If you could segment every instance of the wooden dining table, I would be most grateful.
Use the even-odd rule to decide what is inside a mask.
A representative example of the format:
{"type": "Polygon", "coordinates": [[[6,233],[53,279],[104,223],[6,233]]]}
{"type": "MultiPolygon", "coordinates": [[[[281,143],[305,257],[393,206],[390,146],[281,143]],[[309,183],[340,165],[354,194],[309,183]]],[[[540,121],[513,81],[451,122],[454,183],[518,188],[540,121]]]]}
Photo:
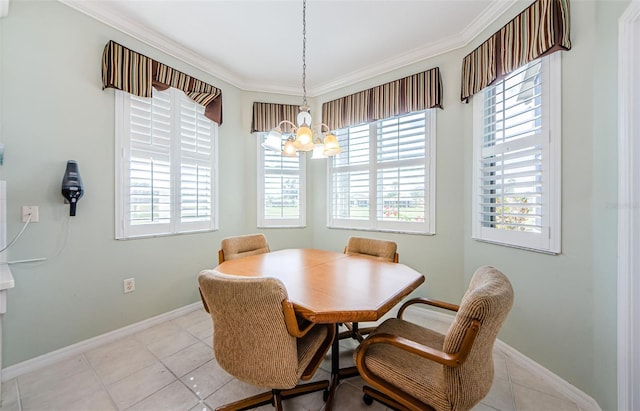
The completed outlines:
{"type": "MultiPolygon", "coordinates": [[[[280,279],[286,287],[289,299],[294,305],[294,309],[299,316],[314,323],[328,323],[335,324],[337,329],[339,323],[373,321],[378,320],[426,280],[423,275],[404,264],[388,262],[372,257],[346,255],[341,253],[315,249],[285,249],[277,251],[226,261],[219,265],[216,270],[224,274],[253,277],[270,277],[280,279]]],[[[331,382],[326,400],[326,410],[331,410],[335,394],[335,390],[341,379],[357,375],[355,367],[341,369],[339,365],[339,346],[337,337],[333,340],[331,359],[331,382]]]]}

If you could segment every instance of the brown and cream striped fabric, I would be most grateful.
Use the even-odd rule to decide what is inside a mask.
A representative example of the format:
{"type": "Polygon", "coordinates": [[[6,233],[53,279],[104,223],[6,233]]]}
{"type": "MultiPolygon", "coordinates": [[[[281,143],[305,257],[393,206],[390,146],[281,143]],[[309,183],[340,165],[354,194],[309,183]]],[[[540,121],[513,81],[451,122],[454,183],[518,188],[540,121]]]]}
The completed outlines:
{"type": "MultiPolygon", "coordinates": [[[[252,119],[251,132],[267,132],[277,127],[281,121],[289,121],[296,124],[297,115],[299,112],[299,106],[295,105],[279,104],[275,103],[253,102],[253,115],[252,119]]],[[[282,128],[283,132],[291,132],[291,126],[285,123],[282,128]]]]}
{"type": "Polygon", "coordinates": [[[396,257],[397,245],[396,243],[392,241],[358,237],[349,237],[345,250],[345,254],[352,255],[358,255],[370,257],[390,262],[394,262],[396,257]]]}
{"type": "Polygon", "coordinates": [[[498,36],[495,34],[487,40],[463,59],[462,68],[462,100],[467,101],[468,97],[478,92],[492,83],[497,77],[496,41],[498,36]]]}
{"type": "Polygon", "coordinates": [[[571,46],[569,35],[569,7],[568,0],[539,0],[517,16],[501,29],[499,33],[502,45],[501,63],[502,61],[501,74],[505,75],[528,63],[542,56],[558,50],[569,50],[571,46]]]}
{"type": "Polygon", "coordinates": [[[462,65],[461,100],[467,102],[469,97],[486,87],[496,80],[502,78],[522,66],[536,59],[559,50],[567,50],[571,49],[570,32],[570,17],[569,0],[538,0],[504,26],[488,40],[468,55],[464,57],[462,65]]]}
{"type": "Polygon", "coordinates": [[[257,255],[270,252],[269,246],[265,236],[261,234],[255,234],[232,237],[224,238],[221,242],[221,251],[225,261],[236,259],[253,255],[257,255]]]}
{"type": "Polygon", "coordinates": [[[152,97],[152,68],[153,60],[145,56],[120,45],[110,40],[105,47],[103,54],[102,65],[102,75],[103,89],[108,88],[114,88],[142,97],[152,97]]]}
{"type": "Polygon", "coordinates": [[[103,88],[115,88],[142,97],[152,97],[152,87],[162,90],[171,87],[181,90],[190,98],[197,103],[205,107],[205,116],[222,125],[222,95],[221,90],[211,85],[172,68],[166,65],[127,48],[113,41],[108,41],[103,53],[102,70],[103,88]]]}
{"type": "Polygon", "coordinates": [[[344,128],[350,126],[378,120],[403,114],[437,107],[442,109],[442,83],[439,68],[437,67],[432,69],[365,90],[334,100],[324,103],[322,107],[322,121],[332,130],[344,128]]]}

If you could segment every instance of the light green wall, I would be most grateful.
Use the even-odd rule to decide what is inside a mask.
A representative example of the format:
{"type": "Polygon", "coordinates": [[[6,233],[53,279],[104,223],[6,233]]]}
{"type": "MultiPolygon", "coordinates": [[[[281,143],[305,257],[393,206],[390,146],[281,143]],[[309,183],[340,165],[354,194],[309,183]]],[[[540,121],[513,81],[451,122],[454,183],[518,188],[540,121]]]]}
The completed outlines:
{"type": "MultiPolygon", "coordinates": [[[[255,145],[248,131],[246,99],[238,89],[208,74],[189,66],[84,15],[58,2],[12,0],[9,16],[3,19],[0,33],[1,67],[2,140],[7,146],[4,165],[0,169],[8,187],[8,237],[15,235],[22,227],[20,211],[22,205],[39,205],[41,222],[31,224],[9,253],[9,260],[49,257],[46,262],[12,265],[16,286],[8,292],[8,311],[5,317],[4,365],[8,366],[197,301],[196,275],[201,269],[216,266],[220,241],[223,237],[256,231],[255,169],[255,145]],[[224,122],[219,130],[219,161],[220,231],[211,233],[122,241],[114,241],[114,90],[101,90],[100,65],[103,47],[111,39],[222,88],[224,99],[224,122]],[[68,217],[69,205],[64,205],[59,185],[68,159],[78,160],[86,195],[78,202],[77,217],[68,217]],[[135,276],[136,292],[126,295],[122,294],[122,279],[135,276]],[[54,256],[63,245],[60,255],[54,256]]],[[[310,246],[310,236],[303,230],[268,230],[267,234],[273,248],[310,246]]]]}
{"type": "MultiPolygon", "coordinates": [[[[595,398],[604,410],[616,410],[616,272],[617,212],[613,206],[617,200],[617,20],[628,5],[628,1],[573,1],[571,5],[571,26],[572,51],[562,53],[562,254],[553,256],[485,244],[470,239],[471,171],[468,166],[465,175],[465,219],[464,230],[465,282],[479,264],[492,264],[509,275],[515,290],[515,304],[499,338],[595,398]]],[[[468,119],[465,123],[465,164],[471,164],[472,127],[468,119]]],[[[467,107],[464,118],[470,119],[472,108],[467,107]]]]}
{"type": "MultiPolygon", "coordinates": [[[[220,238],[256,231],[256,142],[250,132],[252,102],[259,101],[298,104],[300,97],[245,92],[112,29],[57,2],[12,0],[10,14],[0,22],[0,77],[1,137],[7,148],[0,174],[8,183],[8,237],[20,230],[20,205],[39,205],[41,222],[31,225],[9,254],[10,260],[52,256],[45,262],[12,266],[17,287],[9,291],[9,308],[5,317],[4,364],[8,366],[199,300],[194,279],[200,269],[214,266],[220,238]],[[101,90],[99,64],[103,46],[110,38],[224,89],[224,123],[220,128],[220,230],[212,233],[129,241],[114,241],[114,90],[101,90]],[[76,217],[70,218],[58,189],[67,159],[78,159],[86,190],[76,217]],[[136,277],[136,293],[122,294],[122,279],[136,277]],[[62,253],[54,256],[63,243],[62,253]]],[[[463,56],[527,5],[518,3],[467,47],[310,100],[316,117],[322,102],[439,65],[444,87],[444,109],[437,112],[437,235],[427,236],[326,229],[326,161],[309,161],[307,181],[308,228],[264,230],[273,249],[310,246],[340,251],[349,235],[362,235],[397,240],[402,262],[426,274],[427,281],[416,293],[454,302],[460,298],[473,271],[483,263],[501,268],[512,280],[516,294],[515,304],[499,338],[595,398],[604,410],[616,410],[615,330],[616,316],[616,183],[617,19],[629,1],[574,1],[571,5],[573,50],[562,53],[563,223],[562,255],[552,256],[477,242],[470,239],[472,107],[459,102],[460,63],[463,56]]]]}

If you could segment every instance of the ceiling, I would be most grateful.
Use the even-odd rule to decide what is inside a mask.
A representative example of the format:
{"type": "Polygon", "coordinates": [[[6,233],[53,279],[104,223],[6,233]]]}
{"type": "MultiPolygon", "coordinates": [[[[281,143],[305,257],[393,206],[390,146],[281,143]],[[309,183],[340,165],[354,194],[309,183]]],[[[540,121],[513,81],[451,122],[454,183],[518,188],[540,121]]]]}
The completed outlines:
{"type": "MultiPolygon", "coordinates": [[[[302,95],[302,1],[283,0],[59,0],[70,6],[244,90],[302,95]]],[[[306,93],[311,97],[405,66],[466,45],[514,3],[518,0],[308,0],[306,8],[306,93]]]]}

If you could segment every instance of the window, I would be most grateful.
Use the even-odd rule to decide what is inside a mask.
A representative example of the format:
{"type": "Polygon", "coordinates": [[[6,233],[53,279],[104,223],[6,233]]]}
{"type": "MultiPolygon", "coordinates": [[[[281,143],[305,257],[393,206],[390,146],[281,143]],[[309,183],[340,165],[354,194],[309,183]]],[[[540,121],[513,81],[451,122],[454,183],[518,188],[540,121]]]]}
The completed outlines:
{"type": "Polygon", "coordinates": [[[257,180],[258,202],[258,227],[302,227],[306,226],[305,188],[306,184],[305,163],[305,154],[294,157],[288,157],[262,147],[268,133],[258,133],[258,175],[257,180]]]}
{"type": "Polygon", "coordinates": [[[191,100],[180,90],[170,88],[164,91],[154,90],[153,98],[142,98],[116,89],[116,238],[120,239],[211,230],[217,229],[217,124],[203,116],[204,108],[191,100]]]}
{"type": "Polygon", "coordinates": [[[338,130],[336,134],[343,152],[329,160],[328,187],[329,194],[328,227],[429,234],[435,233],[435,109],[417,112],[338,130]]]}
{"type": "Polygon", "coordinates": [[[554,53],[520,68],[501,81],[479,93],[474,99],[474,170],[473,238],[506,245],[552,253],[560,251],[560,98],[560,53],[554,53]]]}

